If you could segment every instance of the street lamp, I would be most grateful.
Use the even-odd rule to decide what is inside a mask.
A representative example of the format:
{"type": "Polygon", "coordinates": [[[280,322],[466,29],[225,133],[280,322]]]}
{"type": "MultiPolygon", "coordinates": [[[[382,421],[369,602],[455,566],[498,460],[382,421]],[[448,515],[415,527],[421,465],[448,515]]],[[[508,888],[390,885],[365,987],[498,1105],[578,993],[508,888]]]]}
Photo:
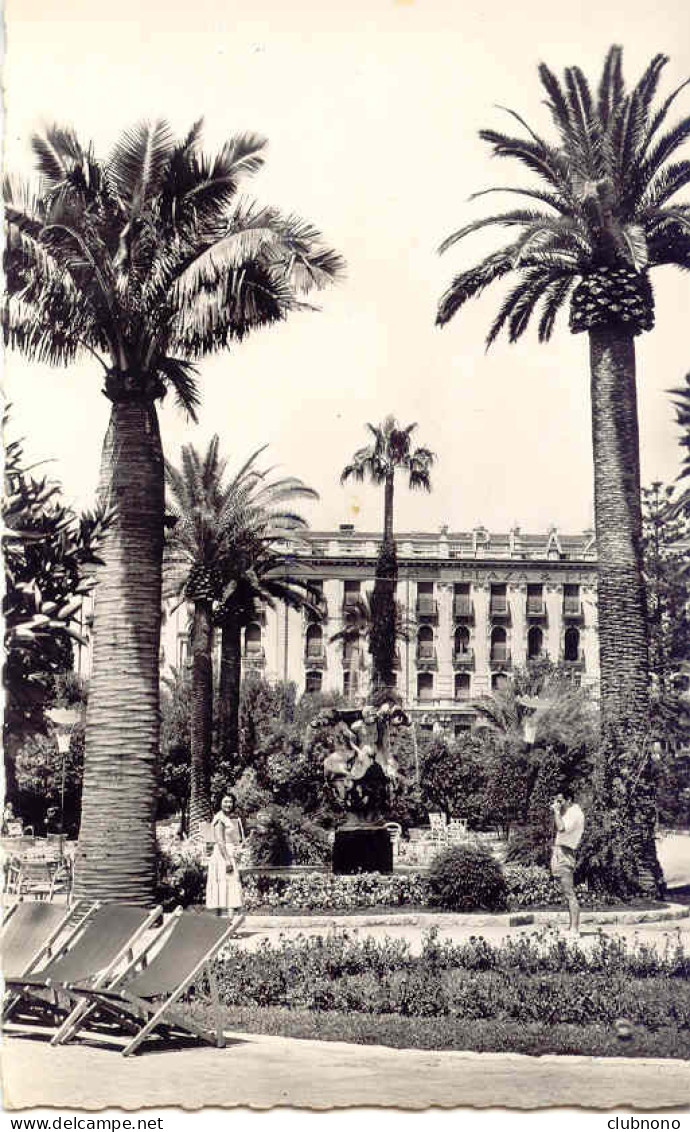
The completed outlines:
{"type": "Polygon", "coordinates": [[[59,850],[60,860],[63,856],[64,830],[64,803],[66,779],[66,756],[70,749],[71,741],[74,728],[81,718],[81,712],[73,709],[56,709],[50,709],[47,713],[54,726],[58,750],[61,757],[60,815],[59,840],[59,850]]]}

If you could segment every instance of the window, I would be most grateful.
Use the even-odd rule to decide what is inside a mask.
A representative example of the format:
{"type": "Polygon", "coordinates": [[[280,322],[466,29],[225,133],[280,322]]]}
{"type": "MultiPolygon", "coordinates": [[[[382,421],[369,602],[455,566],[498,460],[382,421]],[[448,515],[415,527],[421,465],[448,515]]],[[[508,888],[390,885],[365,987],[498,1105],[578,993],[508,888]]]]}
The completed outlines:
{"type": "Polygon", "coordinates": [[[434,581],[419,581],[417,584],[417,610],[418,614],[426,616],[433,615],[435,611],[434,594],[434,581]]]}
{"type": "Polygon", "coordinates": [[[354,580],[348,579],[344,581],[344,606],[355,604],[360,596],[361,584],[360,580],[354,580]]]}
{"type": "Polygon", "coordinates": [[[543,631],[537,626],[533,626],[529,629],[528,636],[528,647],[527,651],[528,659],[533,660],[539,658],[543,652],[543,631]]]}
{"type": "Polygon", "coordinates": [[[498,691],[506,689],[508,685],[508,676],[504,673],[493,673],[491,680],[491,686],[493,691],[498,691]]]}
{"type": "Polygon", "coordinates": [[[565,584],[563,589],[564,597],[564,614],[567,616],[578,616],[581,610],[580,595],[580,588],[578,584],[565,584]]]}
{"type": "Polygon", "coordinates": [[[499,626],[493,629],[491,635],[491,645],[490,658],[492,662],[499,663],[505,663],[507,660],[507,634],[505,629],[499,626]]]}
{"type": "Polygon", "coordinates": [[[470,696],[470,675],[466,673],[457,673],[455,676],[455,700],[468,699],[470,696]]]}
{"type": "Polygon", "coordinates": [[[308,671],[306,674],[305,693],[310,694],[314,694],[322,692],[322,673],[319,671],[308,671]]]}
{"type": "Polygon", "coordinates": [[[490,605],[490,611],[492,615],[504,615],[508,612],[507,589],[506,584],[491,584],[490,605]]]}
{"type": "Polygon", "coordinates": [[[580,654],[580,636],[579,632],[576,628],[570,627],[565,631],[564,640],[564,660],[568,662],[573,662],[578,661],[580,654]]]}
{"type": "Polygon", "coordinates": [[[359,674],[355,671],[345,671],[343,679],[343,694],[346,699],[350,699],[357,695],[359,687],[359,674]]]}
{"type": "Polygon", "coordinates": [[[543,589],[543,584],[528,584],[527,591],[527,612],[528,616],[533,615],[540,615],[543,611],[544,606],[543,589]]]}
{"type": "Polygon", "coordinates": [[[246,654],[255,656],[261,652],[261,627],[256,623],[250,623],[245,630],[245,650],[246,654]]]}
{"type": "Polygon", "coordinates": [[[470,636],[469,631],[466,627],[462,626],[456,630],[454,637],[454,650],[456,655],[461,656],[466,656],[470,651],[469,646],[470,636]]]}
{"type": "Polygon", "coordinates": [[[323,654],[323,632],[319,625],[310,625],[306,634],[306,653],[307,657],[321,657],[323,654]]]}
{"type": "Polygon", "coordinates": [[[423,597],[423,595],[433,597],[434,593],[434,581],[418,581],[417,587],[418,595],[423,597]]]}
{"type": "Polygon", "coordinates": [[[472,729],[473,721],[471,717],[467,717],[454,722],[454,734],[456,738],[461,737],[470,733],[472,729]]]}
{"type": "Polygon", "coordinates": [[[429,625],[424,625],[420,627],[418,634],[417,655],[418,659],[434,659],[434,635],[433,630],[429,625]]]}
{"type": "Polygon", "coordinates": [[[454,615],[457,617],[470,617],[472,613],[472,608],[469,583],[460,583],[456,582],[454,585],[454,615]]]}
{"type": "Polygon", "coordinates": [[[417,699],[426,701],[433,700],[433,673],[419,673],[417,679],[417,699]]]}

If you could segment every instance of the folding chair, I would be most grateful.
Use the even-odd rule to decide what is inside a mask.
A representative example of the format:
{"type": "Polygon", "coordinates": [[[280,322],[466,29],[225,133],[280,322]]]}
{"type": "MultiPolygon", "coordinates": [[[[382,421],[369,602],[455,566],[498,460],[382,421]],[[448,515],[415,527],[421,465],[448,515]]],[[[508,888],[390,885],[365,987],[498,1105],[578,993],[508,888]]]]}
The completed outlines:
{"type": "MultiPolygon", "coordinates": [[[[147,964],[130,978],[129,971],[120,976],[118,988],[95,988],[72,984],[66,990],[75,997],[81,997],[93,1007],[100,1019],[105,1015],[133,1035],[122,1051],[124,1057],[133,1054],[156,1029],[169,1038],[173,1033],[196,1037],[221,1049],[225,1044],[217,985],[211,962],[223,946],[237,931],[244,919],[241,912],[228,921],[206,913],[181,910],[173,914],[149,948],[130,965],[133,970],[140,962],[147,964]],[[205,974],[208,980],[216,1017],[215,1035],[203,1029],[181,1012],[174,1004],[205,974]],[[156,951],[149,960],[149,951],[156,951]]],[[[60,1044],[75,1036],[83,1027],[92,1011],[88,1009],[72,1023],[66,1022],[53,1040],[53,1044],[60,1044]]]]}
{"type": "Polygon", "coordinates": [[[80,929],[82,924],[96,908],[96,904],[85,902],[71,909],[61,905],[42,902],[25,901],[15,904],[8,911],[3,923],[0,938],[3,976],[6,980],[31,975],[44,961],[48,961],[52,953],[53,946],[68,928],[72,928],[69,938],[80,929]]]}
{"type": "Polygon", "coordinates": [[[71,1012],[60,1007],[60,995],[66,983],[76,980],[87,982],[92,986],[106,986],[124,960],[131,962],[134,955],[133,947],[160,916],[162,911],[160,905],[151,911],[123,904],[109,903],[98,906],[89,917],[83,921],[64,943],[58,954],[37,972],[6,979],[5,985],[11,996],[3,1015],[4,1020],[14,1019],[18,1014],[28,1013],[35,1022],[37,1016],[53,1023],[58,1015],[71,1012]]]}

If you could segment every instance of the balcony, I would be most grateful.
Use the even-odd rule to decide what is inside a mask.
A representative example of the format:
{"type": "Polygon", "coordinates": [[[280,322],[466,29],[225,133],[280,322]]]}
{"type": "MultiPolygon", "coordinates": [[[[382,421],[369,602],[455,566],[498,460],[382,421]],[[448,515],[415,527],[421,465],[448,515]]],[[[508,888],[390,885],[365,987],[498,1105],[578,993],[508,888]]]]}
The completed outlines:
{"type": "Polygon", "coordinates": [[[423,671],[432,671],[437,669],[438,665],[435,647],[423,645],[417,648],[416,657],[416,662],[418,670],[423,671]]]}
{"type": "Polygon", "coordinates": [[[500,671],[512,668],[512,662],[511,653],[502,651],[494,651],[489,658],[489,666],[492,671],[500,671]]]}
{"type": "Polygon", "coordinates": [[[245,651],[243,654],[243,665],[248,669],[260,669],[264,667],[266,662],[264,649],[259,649],[257,650],[245,651]]]}
{"type": "Polygon", "coordinates": [[[456,687],[454,691],[454,698],[455,702],[469,701],[472,698],[470,685],[464,686],[456,687]]]}
{"type": "Polygon", "coordinates": [[[325,669],[326,665],[326,653],[323,648],[319,650],[309,651],[305,651],[304,664],[306,669],[319,670],[325,669]]]}
{"type": "Polygon", "coordinates": [[[579,598],[571,598],[565,597],[563,604],[563,618],[572,621],[582,621],[584,616],[582,603],[579,598]]]}
{"type": "Polygon", "coordinates": [[[528,620],[545,620],[547,616],[546,605],[543,598],[533,598],[527,597],[526,614],[528,620]]]}
{"type": "Polygon", "coordinates": [[[497,596],[492,596],[490,600],[489,612],[491,619],[510,620],[510,609],[507,597],[497,596]]]}
{"type": "Polygon", "coordinates": [[[455,650],[453,654],[453,667],[457,670],[469,670],[474,669],[475,664],[474,649],[466,649],[464,650],[455,650]]]}
{"type": "Polygon", "coordinates": [[[436,620],[438,616],[438,605],[436,601],[433,597],[421,596],[417,598],[416,610],[418,618],[425,620],[436,620]]]}
{"type": "Polygon", "coordinates": [[[456,620],[469,621],[474,622],[474,606],[470,597],[466,596],[455,596],[453,603],[453,615],[456,620]]]}

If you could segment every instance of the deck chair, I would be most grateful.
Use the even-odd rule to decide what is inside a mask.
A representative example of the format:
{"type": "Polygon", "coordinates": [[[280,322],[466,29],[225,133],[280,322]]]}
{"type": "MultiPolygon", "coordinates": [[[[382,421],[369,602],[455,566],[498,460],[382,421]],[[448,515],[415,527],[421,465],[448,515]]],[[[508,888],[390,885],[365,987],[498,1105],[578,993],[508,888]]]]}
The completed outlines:
{"type": "MultiPolygon", "coordinates": [[[[71,994],[88,1002],[99,1019],[105,1017],[114,1021],[133,1037],[122,1050],[124,1057],[133,1054],[156,1029],[166,1038],[176,1034],[194,1037],[223,1049],[225,1044],[217,985],[212,962],[221,948],[237,931],[244,919],[244,913],[238,913],[229,921],[206,913],[180,910],[172,915],[160,934],[140,960],[146,964],[140,972],[124,977],[117,988],[94,988],[73,984],[68,989],[71,994]],[[181,1012],[175,1003],[205,975],[208,980],[216,1018],[215,1034],[203,1029],[181,1012]]],[[[92,1014],[90,1009],[71,1024],[65,1023],[53,1040],[53,1044],[61,1044],[78,1034],[92,1014]]]]}
{"type": "Polygon", "coordinates": [[[65,1010],[60,1001],[66,983],[78,980],[93,986],[107,986],[123,962],[131,962],[134,955],[134,947],[163,911],[159,905],[152,911],[124,904],[109,903],[101,905],[81,924],[60,949],[58,954],[36,972],[5,979],[5,986],[11,997],[3,1014],[4,1021],[28,1014],[32,1021],[43,1020],[54,1024],[57,1018],[70,1013],[70,1009],[65,1010]]]}
{"type": "Polygon", "coordinates": [[[0,952],[3,977],[7,980],[29,975],[51,958],[54,946],[63,937],[68,941],[71,934],[78,932],[82,924],[97,907],[95,903],[83,902],[71,909],[65,906],[38,901],[25,901],[13,905],[8,911],[3,923],[0,935],[0,952]]]}

